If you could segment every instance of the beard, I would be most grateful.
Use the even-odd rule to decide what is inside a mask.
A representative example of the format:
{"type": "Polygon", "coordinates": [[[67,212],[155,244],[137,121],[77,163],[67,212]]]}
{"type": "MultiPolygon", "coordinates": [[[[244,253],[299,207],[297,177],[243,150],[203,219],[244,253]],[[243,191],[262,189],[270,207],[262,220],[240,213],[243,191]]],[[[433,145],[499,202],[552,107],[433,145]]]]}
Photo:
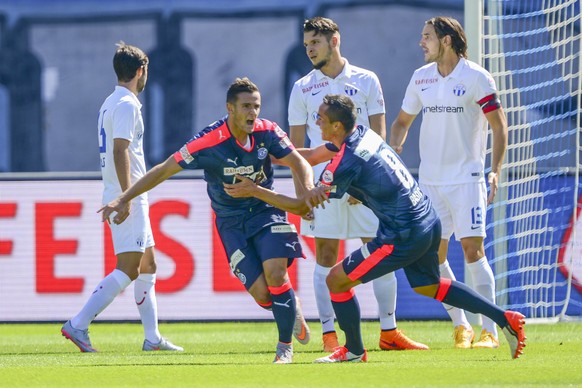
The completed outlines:
{"type": "Polygon", "coordinates": [[[328,59],[325,59],[321,61],[316,63],[313,63],[313,68],[317,70],[319,70],[323,67],[328,64],[328,59]]]}
{"type": "Polygon", "coordinates": [[[142,77],[138,79],[137,86],[137,92],[140,93],[145,89],[146,80],[146,76],[145,73],[142,77]]]}

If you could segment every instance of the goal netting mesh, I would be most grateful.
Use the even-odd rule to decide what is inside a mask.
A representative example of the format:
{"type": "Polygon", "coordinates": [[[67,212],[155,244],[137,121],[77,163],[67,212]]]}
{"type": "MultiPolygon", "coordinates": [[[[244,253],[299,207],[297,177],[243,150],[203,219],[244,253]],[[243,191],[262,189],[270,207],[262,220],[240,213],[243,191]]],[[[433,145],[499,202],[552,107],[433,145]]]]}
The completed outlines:
{"type": "Polygon", "coordinates": [[[551,321],[582,316],[582,227],[578,212],[581,206],[579,184],[581,144],[580,137],[581,78],[580,69],[580,0],[484,0],[482,25],[482,62],[495,78],[509,125],[508,147],[499,194],[489,211],[488,236],[486,240],[486,252],[496,274],[497,302],[500,306],[522,312],[530,319],[551,321]]]}

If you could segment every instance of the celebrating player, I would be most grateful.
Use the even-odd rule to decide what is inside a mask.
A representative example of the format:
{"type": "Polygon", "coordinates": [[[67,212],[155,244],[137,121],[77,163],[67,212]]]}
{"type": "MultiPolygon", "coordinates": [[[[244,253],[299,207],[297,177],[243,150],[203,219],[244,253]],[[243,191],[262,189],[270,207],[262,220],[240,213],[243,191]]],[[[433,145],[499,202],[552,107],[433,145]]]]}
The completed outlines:
{"type": "MultiPolygon", "coordinates": [[[[348,96],[340,95],[326,95],[319,109],[317,122],[322,132],[322,138],[330,143],[302,152],[312,164],[333,158],[321,174],[319,186],[329,188],[329,197],[340,197],[347,192],[361,201],[372,210],[379,219],[380,224],[376,238],[362,246],[333,267],[327,279],[333,307],[341,329],[346,333],[346,345],[337,348],[331,355],[317,359],[317,363],[352,362],[366,362],[367,357],[360,330],[360,310],[353,288],[402,267],[412,288],[418,293],[475,313],[480,313],[490,318],[501,327],[508,341],[512,358],[519,358],[525,346],[524,316],[517,312],[505,311],[473,291],[462,283],[439,276],[438,249],[441,237],[441,224],[430,202],[396,153],[375,133],[365,126],[356,126],[355,106],[348,96]]],[[[235,197],[253,196],[282,209],[299,214],[307,212],[305,201],[284,196],[258,186],[248,179],[240,183],[226,185],[226,192],[235,197]]]]}
{"type": "MultiPolygon", "coordinates": [[[[290,96],[289,111],[290,138],[296,147],[303,147],[307,134],[312,148],[322,144],[321,130],[316,124],[317,111],[324,95],[328,93],[342,93],[350,96],[358,108],[357,123],[370,127],[384,139],[386,134],[385,111],[382,89],[377,76],[373,72],[352,65],[340,54],[340,33],[338,25],[329,18],[315,17],[304,22],[304,42],[306,53],[313,65],[314,69],[295,83],[290,96]]],[[[317,208],[313,210],[313,219],[301,221],[301,234],[315,237],[316,249],[316,262],[313,280],[315,294],[319,316],[322,326],[324,351],[330,352],[339,345],[334,325],[334,313],[325,280],[331,268],[338,260],[339,240],[359,238],[365,243],[370,241],[376,235],[378,220],[371,210],[352,197],[347,195],[330,201],[325,208],[317,208]]],[[[388,273],[384,277],[376,279],[373,283],[374,294],[377,299],[381,330],[379,345],[382,350],[427,350],[427,346],[412,340],[397,328],[395,315],[396,305],[397,279],[394,273],[388,273]]],[[[318,178],[326,164],[314,165],[314,176],[318,178]]]]}
{"type": "MultiPolygon", "coordinates": [[[[493,202],[498,186],[498,179],[507,146],[507,125],[505,116],[498,97],[494,81],[487,71],[475,63],[467,60],[467,47],[465,34],[459,22],[449,17],[435,17],[425,22],[420,43],[427,64],[414,72],[407,89],[399,114],[391,127],[390,145],[400,154],[410,126],[417,115],[422,109],[423,117],[420,132],[420,150],[419,183],[432,202],[442,223],[442,238],[439,248],[440,271],[444,277],[456,280],[447,260],[448,243],[452,233],[460,240],[473,289],[495,304],[495,282],[492,270],[485,255],[484,243],[487,205],[493,202]],[[493,140],[491,163],[491,171],[488,176],[490,192],[488,197],[484,175],[487,138],[487,123],[491,125],[493,140]]],[[[453,322],[455,347],[460,348],[497,348],[499,344],[495,321],[483,316],[483,326],[479,340],[472,344],[475,335],[462,310],[445,305],[453,322]]]]}
{"type": "Polygon", "coordinates": [[[292,169],[297,178],[295,190],[309,201],[321,191],[313,190],[313,178],[310,166],[293,147],[286,134],[278,125],[270,121],[258,118],[261,106],[261,98],[258,87],[248,79],[235,79],[228,89],[226,99],[227,116],[204,129],[164,162],[157,165],[116,199],[102,208],[103,220],[108,220],[112,212],[118,212],[113,219],[114,224],[121,224],[129,214],[129,201],[142,193],[146,192],[183,169],[203,169],[212,207],[216,214],[216,226],[227,254],[231,269],[259,305],[265,309],[272,310],[279,332],[279,340],[276,350],[275,363],[291,363],[293,358],[292,335],[303,345],[310,340],[310,334],[288,276],[287,267],[292,264],[294,258],[303,257],[301,246],[294,226],[288,223],[284,212],[254,198],[234,199],[225,193],[223,183],[232,183],[242,177],[247,177],[261,187],[272,188],[273,176],[270,155],[292,169]]]}
{"type": "MultiPolygon", "coordinates": [[[[79,313],[64,324],[61,330],[63,335],[77,345],[82,352],[96,352],[91,343],[88,332],[88,327],[95,317],[100,313],[134,280],[134,295],[144,329],[145,338],[142,349],[145,351],[158,350],[182,351],[182,348],[173,344],[161,336],[158,327],[157,305],[155,293],[156,265],[154,254],[154,243],[149,218],[149,210],[147,194],[136,197],[132,204],[131,222],[121,225],[110,225],[117,262],[117,267],[99,283],[95,290],[79,313]]],[[[146,173],[146,169],[143,154],[143,138],[144,128],[141,112],[141,104],[136,96],[144,90],[147,81],[148,57],[141,49],[120,42],[114,56],[113,64],[118,80],[115,90],[104,102],[99,112],[98,131],[102,172],[104,185],[103,198],[104,204],[113,199],[146,173]]]]}

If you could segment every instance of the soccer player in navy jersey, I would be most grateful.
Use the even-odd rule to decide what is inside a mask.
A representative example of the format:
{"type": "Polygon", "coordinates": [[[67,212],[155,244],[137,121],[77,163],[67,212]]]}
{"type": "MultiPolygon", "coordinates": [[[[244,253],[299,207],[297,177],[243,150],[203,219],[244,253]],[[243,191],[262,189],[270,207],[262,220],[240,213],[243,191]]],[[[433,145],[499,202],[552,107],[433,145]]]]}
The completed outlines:
{"type": "Polygon", "coordinates": [[[129,200],[149,190],[183,169],[203,169],[212,208],[216,214],[216,225],[227,255],[231,269],[259,305],[272,311],[280,334],[274,363],[291,363],[293,355],[292,334],[302,344],[309,342],[309,331],[288,276],[287,269],[294,259],[303,256],[295,227],[287,221],[286,213],[255,198],[234,198],[225,193],[223,184],[235,182],[244,177],[264,188],[271,189],[273,182],[273,171],[271,163],[271,154],[280,164],[290,167],[296,177],[296,192],[309,200],[314,184],[310,165],[295,149],[284,131],[275,123],[258,117],[261,106],[261,97],[258,87],[247,78],[237,78],[229,87],[226,98],[227,116],[205,128],[165,161],[156,166],[117,198],[101,209],[104,221],[108,221],[113,212],[117,212],[113,219],[114,224],[122,223],[129,213],[129,200]]]}
{"type": "MultiPolygon", "coordinates": [[[[359,284],[368,282],[387,273],[403,268],[411,287],[418,293],[466,310],[488,316],[501,327],[508,341],[512,358],[517,358],[522,354],[526,339],[524,329],[525,317],[517,312],[503,310],[478,294],[462,283],[441,277],[439,272],[438,249],[441,237],[441,224],[430,202],[396,153],[380,137],[367,127],[356,125],[355,107],[349,97],[341,95],[326,95],[318,111],[318,124],[322,131],[322,138],[330,143],[315,148],[300,151],[312,165],[333,158],[322,173],[319,182],[319,189],[327,187],[330,197],[338,197],[347,192],[369,207],[379,219],[377,236],[334,266],[327,278],[334,310],[340,326],[346,336],[345,346],[340,346],[330,355],[317,359],[317,363],[348,362],[366,362],[367,356],[360,331],[360,310],[353,288],[359,284]]],[[[226,192],[234,197],[253,196],[284,210],[299,214],[308,213],[311,202],[279,195],[244,178],[239,184],[226,184],[226,192]]],[[[312,199],[322,200],[315,195],[312,199]]]]}

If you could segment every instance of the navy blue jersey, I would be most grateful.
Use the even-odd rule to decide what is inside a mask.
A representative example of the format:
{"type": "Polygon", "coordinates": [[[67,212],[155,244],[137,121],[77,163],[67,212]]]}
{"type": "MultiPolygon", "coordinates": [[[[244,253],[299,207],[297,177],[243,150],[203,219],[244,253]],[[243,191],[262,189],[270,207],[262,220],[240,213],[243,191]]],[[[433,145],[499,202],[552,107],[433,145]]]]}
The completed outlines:
{"type": "Polygon", "coordinates": [[[434,224],[437,218],[431,210],[430,200],[423,194],[418,185],[397,154],[384,142],[382,138],[370,129],[363,126],[358,126],[344,141],[339,151],[326,167],[320,176],[319,184],[331,186],[330,198],[339,198],[346,192],[359,200],[373,211],[380,221],[379,237],[389,240],[399,240],[408,239],[411,231],[418,228],[423,230],[434,224]]]}
{"type": "Polygon", "coordinates": [[[245,214],[260,206],[266,206],[265,203],[255,198],[234,198],[225,193],[222,183],[235,183],[235,175],[246,176],[262,187],[272,189],[273,181],[273,171],[269,154],[278,159],[287,156],[294,148],[284,131],[275,123],[262,119],[255,120],[254,131],[250,136],[251,148],[247,150],[232,136],[225,117],[206,128],[196,135],[174,154],[174,159],[183,169],[203,169],[212,208],[218,216],[225,217],[245,214]]]}

